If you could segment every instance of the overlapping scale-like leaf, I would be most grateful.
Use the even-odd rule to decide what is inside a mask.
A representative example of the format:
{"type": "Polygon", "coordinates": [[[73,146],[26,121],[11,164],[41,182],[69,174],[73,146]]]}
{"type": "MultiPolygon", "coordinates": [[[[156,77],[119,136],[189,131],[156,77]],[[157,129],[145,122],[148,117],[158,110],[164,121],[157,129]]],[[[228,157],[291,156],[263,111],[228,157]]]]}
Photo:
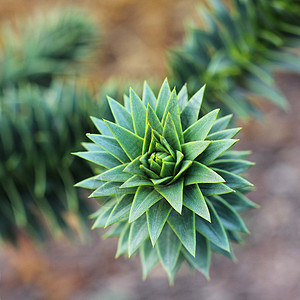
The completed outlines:
{"type": "Polygon", "coordinates": [[[178,95],[175,90],[171,91],[166,79],[161,88],[157,99],[147,83],[145,83],[142,99],[131,89],[129,95],[125,97],[125,107],[108,97],[108,100],[116,123],[92,118],[100,134],[87,135],[93,143],[85,143],[86,152],[79,152],[77,155],[98,165],[100,169],[100,173],[77,184],[77,186],[94,190],[90,197],[99,197],[103,199],[103,205],[95,215],[94,228],[111,226],[105,237],[115,236],[120,237],[116,256],[125,255],[130,256],[139,251],[145,278],[160,260],[172,283],[183,262],[203,273],[208,279],[211,253],[213,251],[235,258],[229,241],[241,242],[241,233],[249,233],[238,212],[258,206],[244,196],[245,188],[253,186],[240,174],[254,164],[244,159],[250,154],[244,151],[235,151],[231,149],[237,140],[232,138],[241,128],[227,128],[232,115],[217,119],[218,109],[198,119],[204,91],[204,87],[188,100],[186,87],[182,88],[178,95]]]}

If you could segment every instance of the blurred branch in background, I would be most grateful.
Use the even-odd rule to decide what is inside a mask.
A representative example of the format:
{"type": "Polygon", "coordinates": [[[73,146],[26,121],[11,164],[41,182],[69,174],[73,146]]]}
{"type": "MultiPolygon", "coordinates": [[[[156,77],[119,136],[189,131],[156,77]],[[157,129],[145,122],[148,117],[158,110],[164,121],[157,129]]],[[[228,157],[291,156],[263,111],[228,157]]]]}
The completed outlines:
{"type": "Polygon", "coordinates": [[[80,75],[86,66],[84,62],[88,61],[99,43],[99,32],[94,22],[85,14],[75,10],[52,12],[47,18],[33,21],[25,28],[19,28],[17,33],[11,29],[6,31],[2,38],[2,47],[0,77],[0,151],[1,155],[0,168],[0,239],[16,243],[20,231],[35,240],[44,239],[50,231],[54,237],[63,231],[70,234],[72,229],[87,229],[89,208],[84,196],[77,193],[73,186],[75,181],[85,178],[81,174],[92,175],[91,169],[71,155],[72,151],[80,149],[80,144],[86,132],[92,130],[89,116],[97,111],[99,115],[105,114],[105,107],[98,102],[103,96],[100,90],[97,98],[90,90],[73,83],[63,83],[76,75],[80,75]]]}
{"type": "Polygon", "coordinates": [[[290,49],[299,47],[300,29],[300,1],[290,0],[286,1],[280,0],[230,0],[230,9],[218,0],[211,0],[209,10],[202,6],[198,9],[202,20],[207,25],[203,28],[188,28],[187,37],[183,45],[169,53],[170,68],[174,82],[178,87],[187,82],[193,93],[205,83],[207,84],[207,101],[203,104],[206,112],[212,108],[219,107],[223,108],[223,112],[234,112],[240,117],[245,119],[251,116],[260,116],[259,110],[251,99],[256,98],[263,98],[283,109],[287,109],[288,104],[284,96],[276,86],[274,78],[274,71],[279,69],[300,72],[300,58],[290,49]]]}
{"type": "Polygon", "coordinates": [[[80,217],[82,223],[86,225],[89,212],[87,204],[75,191],[73,187],[75,178],[82,172],[86,174],[91,174],[91,170],[79,161],[75,160],[70,154],[75,148],[80,149],[80,143],[86,131],[82,128],[91,129],[88,118],[91,108],[96,109],[96,103],[92,101],[87,91],[80,91],[73,86],[55,82],[48,90],[44,91],[33,85],[28,84],[18,88],[12,88],[5,91],[1,99],[0,122],[1,126],[0,141],[1,160],[0,165],[0,190],[1,200],[0,213],[1,217],[0,230],[1,239],[12,241],[16,240],[19,230],[24,231],[32,238],[41,239],[45,237],[45,224],[54,236],[62,229],[69,229],[67,215],[73,214],[74,218],[80,217]]]}
{"type": "Polygon", "coordinates": [[[46,16],[42,14],[37,18],[32,21],[24,28],[19,27],[16,31],[11,27],[7,27],[3,30],[2,37],[2,48],[0,60],[1,65],[0,74],[0,91],[7,87],[16,86],[23,82],[35,83],[44,87],[49,87],[54,77],[58,75],[73,75],[83,70],[83,62],[86,62],[91,57],[98,45],[100,40],[99,31],[96,24],[92,21],[88,15],[74,9],[69,10],[54,11],[46,16]]]}

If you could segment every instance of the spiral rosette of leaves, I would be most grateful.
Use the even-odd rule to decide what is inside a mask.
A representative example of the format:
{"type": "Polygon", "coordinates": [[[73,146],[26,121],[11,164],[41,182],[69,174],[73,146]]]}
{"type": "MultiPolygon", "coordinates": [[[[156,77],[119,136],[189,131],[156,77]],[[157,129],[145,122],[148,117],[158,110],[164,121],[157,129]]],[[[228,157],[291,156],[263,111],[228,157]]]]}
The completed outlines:
{"type": "Polygon", "coordinates": [[[254,164],[244,159],[248,153],[244,151],[234,151],[228,150],[238,141],[232,138],[239,132],[240,128],[226,129],[232,115],[217,119],[219,110],[214,110],[198,119],[204,90],[204,86],[189,101],[185,86],[177,96],[175,89],[171,92],[168,81],[164,80],[157,99],[150,88],[145,82],[142,99],[130,88],[129,97],[125,97],[125,107],[108,97],[108,101],[116,123],[93,118],[95,124],[101,134],[87,134],[93,142],[84,144],[88,151],[75,154],[99,165],[103,170],[100,174],[79,182],[77,186],[95,190],[90,197],[104,197],[104,205],[93,215],[96,219],[94,228],[112,226],[105,236],[119,236],[119,242],[116,256],[124,255],[131,256],[139,251],[145,278],[158,261],[162,264],[172,283],[182,263],[186,262],[209,278],[210,255],[213,250],[235,259],[229,241],[241,241],[240,232],[248,233],[247,228],[237,212],[257,206],[245,197],[243,192],[253,185],[239,174],[254,164]]]}

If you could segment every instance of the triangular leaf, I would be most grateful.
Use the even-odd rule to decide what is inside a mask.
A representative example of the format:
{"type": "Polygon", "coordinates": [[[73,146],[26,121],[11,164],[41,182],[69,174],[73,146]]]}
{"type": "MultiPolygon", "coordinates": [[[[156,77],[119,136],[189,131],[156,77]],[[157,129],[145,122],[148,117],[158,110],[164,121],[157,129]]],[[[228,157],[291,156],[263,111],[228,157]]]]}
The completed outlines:
{"type": "Polygon", "coordinates": [[[216,196],[212,196],[210,199],[221,221],[223,226],[228,230],[238,231],[242,232],[249,233],[249,232],[245,224],[241,218],[227,202],[220,197],[216,196]]]}
{"type": "Polygon", "coordinates": [[[97,197],[110,196],[122,194],[134,194],[136,190],[136,188],[126,188],[120,189],[120,183],[118,182],[106,182],[106,183],[93,192],[89,197],[97,197]]]}
{"type": "Polygon", "coordinates": [[[125,94],[123,96],[124,104],[125,108],[129,111],[127,112],[131,112],[130,101],[129,97],[125,94]]]}
{"type": "Polygon", "coordinates": [[[157,241],[157,246],[156,248],[158,252],[159,257],[164,268],[169,275],[172,271],[175,266],[180,252],[181,244],[179,240],[171,228],[168,224],[165,224],[160,236],[157,241]]]}
{"type": "Polygon", "coordinates": [[[129,162],[130,160],[115,138],[113,137],[109,137],[96,134],[88,134],[87,136],[95,143],[99,145],[104,150],[112,155],[121,162],[124,163],[129,162]]]}
{"type": "Polygon", "coordinates": [[[76,187],[80,187],[88,189],[93,189],[93,190],[98,188],[104,184],[105,182],[98,181],[95,176],[88,178],[79,182],[74,185],[76,187]]]}
{"type": "Polygon", "coordinates": [[[123,231],[122,232],[118,241],[118,246],[117,250],[116,257],[117,258],[121,255],[126,253],[128,256],[128,242],[130,229],[130,225],[127,223],[124,227],[123,231]]]}
{"type": "Polygon", "coordinates": [[[82,144],[82,146],[86,149],[84,150],[91,151],[102,151],[103,149],[97,145],[93,143],[88,142],[84,142],[80,144],[82,144]]]}
{"type": "Polygon", "coordinates": [[[88,151],[84,152],[78,152],[73,154],[87,160],[91,162],[101,166],[108,169],[113,168],[119,165],[120,165],[120,161],[110,154],[104,151],[97,151],[93,152],[92,151],[88,151]]]}
{"type": "Polygon", "coordinates": [[[184,156],[180,151],[176,151],[176,159],[175,168],[175,172],[173,173],[177,173],[181,165],[182,159],[183,161],[184,156]]]}
{"type": "Polygon", "coordinates": [[[208,202],[207,203],[209,208],[211,219],[211,223],[199,217],[196,217],[196,229],[209,240],[221,248],[227,251],[230,251],[230,248],[228,238],[224,228],[222,225],[220,220],[215,210],[212,205],[208,202]]]}
{"type": "Polygon", "coordinates": [[[92,227],[92,229],[104,227],[110,215],[112,210],[113,210],[115,203],[115,201],[112,201],[100,209],[100,214],[97,218],[92,227]]]}
{"type": "Polygon", "coordinates": [[[198,215],[206,220],[210,222],[210,216],[208,208],[204,198],[197,184],[193,185],[187,186],[184,187],[183,204],[198,215]]]}
{"type": "Polygon", "coordinates": [[[157,203],[150,207],[147,211],[147,219],[149,232],[151,241],[154,247],[154,244],[155,246],[157,240],[160,235],[164,225],[172,209],[165,199],[162,199],[157,203]]]}
{"type": "Polygon", "coordinates": [[[236,231],[226,230],[229,240],[237,243],[241,243],[243,242],[243,238],[242,240],[241,235],[240,233],[236,231]]]}
{"type": "Polygon", "coordinates": [[[185,176],[185,185],[188,185],[198,183],[221,183],[226,181],[221,177],[221,176],[211,169],[206,166],[195,161],[194,161],[192,165],[188,170],[188,171],[185,176]]]}
{"type": "Polygon", "coordinates": [[[152,183],[155,185],[167,183],[169,183],[169,182],[172,178],[172,176],[169,176],[164,178],[158,179],[151,179],[152,183]]]}
{"type": "Polygon", "coordinates": [[[141,170],[140,166],[141,164],[140,160],[141,156],[139,156],[136,158],[130,163],[127,166],[124,170],[124,172],[132,174],[140,175],[141,176],[145,176],[145,173],[141,170]]]}
{"type": "Polygon", "coordinates": [[[167,221],[168,223],[171,227],[182,243],[184,247],[188,250],[191,255],[195,256],[196,244],[196,239],[195,218],[195,214],[187,208],[183,207],[182,214],[183,215],[180,215],[176,212],[173,210],[169,216],[167,221]]]}
{"type": "Polygon", "coordinates": [[[140,252],[141,263],[143,271],[143,279],[145,280],[151,270],[158,264],[159,260],[159,258],[156,249],[152,247],[152,245],[149,239],[147,239],[142,246],[140,252]]]}
{"type": "Polygon", "coordinates": [[[147,151],[148,152],[152,137],[152,130],[149,124],[148,124],[146,128],[143,144],[142,154],[144,155],[147,151]]]}
{"type": "Polygon", "coordinates": [[[208,184],[202,183],[204,184],[199,184],[200,189],[202,193],[204,196],[219,195],[226,194],[234,192],[234,190],[230,188],[225,184],[221,183],[208,184]]]}
{"type": "Polygon", "coordinates": [[[205,275],[208,280],[209,278],[209,273],[210,261],[211,255],[209,243],[207,239],[199,233],[197,231],[196,240],[196,253],[194,258],[190,253],[186,252],[188,251],[183,251],[184,254],[187,260],[199,271],[205,275]]]}
{"type": "Polygon", "coordinates": [[[183,135],[180,117],[178,102],[178,99],[176,94],[176,90],[174,89],[171,94],[166,107],[164,113],[162,121],[163,125],[164,124],[169,113],[171,117],[174,123],[180,143],[183,143],[183,135]]]}
{"type": "Polygon", "coordinates": [[[219,111],[219,109],[217,109],[207,114],[200,119],[185,130],[183,134],[185,143],[195,141],[200,141],[205,139],[209,132],[216,118],[219,111]]]}
{"type": "Polygon", "coordinates": [[[135,131],[136,134],[141,137],[144,137],[145,133],[146,121],[146,108],[143,103],[142,101],[135,92],[131,89],[130,90],[130,101],[132,116],[133,123],[135,131]]]}
{"type": "Polygon", "coordinates": [[[255,163],[246,160],[240,159],[218,159],[210,163],[210,166],[213,167],[227,171],[235,174],[239,174],[245,171],[249,168],[255,164],[255,163]]]}
{"type": "Polygon", "coordinates": [[[226,139],[230,139],[234,137],[242,128],[240,127],[238,128],[236,128],[228,129],[216,132],[212,134],[209,134],[207,137],[208,140],[215,140],[226,139]]]}
{"type": "Polygon", "coordinates": [[[208,146],[211,142],[212,141],[193,141],[195,142],[191,142],[183,144],[182,145],[182,150],[186,160],[193,160],[201,154],[208,146]]]}
{"type": "Polygon", "coordinates": [[[121,222],[121,221],[116,224],[112,225],[111,227],[103,236],[104,239],[112,237],[120,237],[121,234],[124,228],[127,224],[127,222],[121,222]]]}
{"type": "Polygon", "coordinates": [[[182,264],[185,260],[184,256],[181,252],[178,257],[177,261],[174,267],[168,275],[169,279],[169,282],[171,286],[174,284],[175,277],[178,272],[179,271],[182,264]]]}
{"type": "MultiPolygon", "coordinates": [[[[160,141],[163,147],[164,147],[168,150],[165,152],[169,152],[170,155],[174,158],[175,158],[175,153],[172,148],[167,141],[162,135],[160,138],[160,141]]],[[[164,152],[162,147],[162,150],[158,150],[158,149],[156,150],[164,152]]],[[[177,149],[176,152],[178,152],[177,149]]]]}
{"type": "Polygon", "coordinates": [[[129,222],[133,222],[137,219],[148,209],[158,201],[162,198],[162,196],[152,188],[145,187],[141,186],[142,187],[139,187],[135,195],[132,205],[130,213],[129,222]]]}
{"type": "Polygon", "coordinates": [[[132,132],[134,132],[133,122],[132,121],[132,117],[128,110],[119,103],[113,99],[109,97],[107,97],[108,101],[116,123],[132,132]]]}
{"type": "Polygon", "coordinates": [[[167,78],[166,78],[163,83],[159,92],[157,100],[156,105],[155,111],[157,115],[160,120],[162,119],[163,115],[169,99],[171,92],[167,78]]]}
{"type": "Polygon", "coordinates": [[[213,125],[209,133],[210,134],[226,129],[229,123],[232,118],[232,114],[225,116],[217,119],[213,125]]]}
{"type": "Polygon", "coordinates": [[[91,117],[92,120],[94,124],[100,133],[107,136],[113,136],[109,129],[106,125],[104,121],[95,117],[91,117]]]}
{"type": "Polygon", "coordinates": [[[133,199],[133,195],[124,195],[114,207],[114,208],[111,212],[107,221],[105,225],[105,227],[109,226],[119,221],[123,218],[129,215],[130,209],[133,199]]]}
{"type": "Polygon", "coordinates": [[[159,179],[160,177],[154,172],[148,168],[147,168],[143,165],[141,165],[140,168],[147,176],[148,177],[152,178],[153,179],[159,179]]]}
{"type": "Polygon", "coordinates": [[[125,164],[123,164],[111,169],[110,169],[95,177],[95,179],[104,181],[117,182],[123,182],[129,179],[133,175],[123,172],[123,171],[127,165],[125,164]]]}
{"type": "Polygon", "coordinates": [[[150,125],[152,129],[156,130],[159,134],[162,134],[163,130],[163,127],[159,119],[154,111],[150,105],[147,106],[146,117],[146,123],[150,125]]]}
{"type": "Polygon", "coordinates": [[[188,95],[186,83],[181,89],[178,94],[178,101],[179,107],[180,113],[186,105],[188,101],[188,95]]]}
{"type": "Polygon", "coordinates": [[[171,114],[168,114],[164,125],[163,131],[163,135],[166,139],[171,147],[175,150],[181,151],[181,147],[180,143],[176,130],[174,123],[170,115],[171,114]]]}
{"type": "Polygon", "coordinates": [[[227,152],[223,153],[220,155],[220,159],[246,159],[251,153],[251,151],[241,151],[235,150],[231,150],[229,151],[225,151],[227,152]]]}
{"type": "Polygon", "coordinates": [[[182,111],[180,117],[183,130],[184,130],[189,127],[197,121],[198,119],[199,114],[202,102],[203,96],[205,90],[205,86],[203,86],[187,103],[183,110],[182,111]]]}
{"type": "Polygon", "coordinates": [[[192,165],[193,161],[188,160],[184,160],[181,165],[180,169],[177,172],[176,176],[172,179],[170,183],[174,182],[179,178],[181,178],[179,177],[183,175],[182,174],[188,170],[192,165]]]}
{"type": "Polygon", "coordinates": [[[156,103],[156,98],[153,92],[149,86],[145,80],[144,84],[143,93],[143,102],[146,108],[148,106],[148,102],[153,109],[155,109],[156,103]]]}
{"type": "MultiPolygon", "coordinates": [[[[173,175],[175,164],[174,162],[169,162],[163,161],[160,174],[161,175],[159,176],[163,178],[156,180],[159,182],[170,176],[172,177],[173,175]]],[[[157,182],[156,184],[158,184],[157,182]]]]}
{"type": "Polygon", "coordinates": [[[237,189],[247,187],[251,187],[254,185],[242,177],[238,175],[228,172],[227,171],[215,168],[212,168],[217,172],[225,179],[226,183],[227,186],[233,189],[237,189]]]}
{"type": "Polygon", "coordinates": [[[257,208],[260,206],[255,203],[251,201],[241,193],[238,191],[237,191],[234,193],[223,195],[222,194],[222,198],[232,206],[235,210],[235,211],[240,212],[249,209],[253,208],[257,208]]]}
{"type": "Polygon", "coordinates": [[[230,246],[230,251],[226,251],[223,249],[219,247],[213,243],[209,242],[211,250],[212,251],[219,254],[223,255],[231,259],[231,260],[236,262],[237,260],[233,252],[231,245],[230,246]]]}
{"type": "Polygon", "coordinates": [[[129,236],[128,253],[129,257],[136,251],[145,240],[148,236],[148,232],[146,216],[144,213],[144,215],[131,224],[131,226],[129,236]]]}
{"type": "Polygon", "coordinates": [[[155,188],[170,204],[177,212],[181,213],[183,200],[183,180],[180,180],[172,184],[165,186],[155,186],[155,188]]]}
{"type": "Polygon", "coordinates": [[[138,187],[141,186],[151,186],[153,185],[151,181],[150,181],[144,177],[142,177],[138,175],[134,175],[122,184],[120,188],[138,187]]]}
{"type": "Polygon", "coordinates": [[[143,139],[134,134],[126,129],[106,120],[106,123],[109,128],[127,155],[131,160],[134,160],[137,156],[141,155],[142,151],[143,143],[143,139]]]}
{"type": "Polygon", "coordinates": [[[206,164],[206,165],[214,160],[218,157],[235,144],[238,140],[232,139],[226,139],[224,140],[212,141],[205,151],[203,151],[199,157],[198,156],[197,161],[201,162],[202,164],[206,164]]]}

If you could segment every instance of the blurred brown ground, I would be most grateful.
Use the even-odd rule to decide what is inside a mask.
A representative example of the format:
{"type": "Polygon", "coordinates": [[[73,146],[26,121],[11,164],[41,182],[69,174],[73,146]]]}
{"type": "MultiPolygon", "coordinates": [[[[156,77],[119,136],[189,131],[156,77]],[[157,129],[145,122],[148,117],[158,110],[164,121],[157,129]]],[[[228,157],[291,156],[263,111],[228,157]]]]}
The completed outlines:
{"type": "MultiPolygon", "coordinates": [[[[243,125],[244,129],[240,135],[239,149],[253,149],[251,159],[258,164],[249,171],[249,178],[257,187],[257,191],[251,194],[251,199],[260,204],[262,208],[243,214],[252,234],[246,240],[245,245],[234,247],[239,263],[235,264],[225,258],[214,256],[212,264],[211,279],[208,283],[201,274],[190,275],[187,269],[182,269],[174,287],[169,287],[165,274],[160,268],[156,268],[146,281],[142,282],[139,258],[128,260],[121,258],[115,261],[116,240],[101,240],[95,232],[93,242],[86,245],[81,244],[77,246],[66,241],[48,242],[44,249],[35,250],[25,238],[19,251],[4,246],[0,251],[0,300],[70,299],[75,300],[131,300],[150,299],[163,300],[174,299],[199,300],[282,300],[299,299],[300,291],[300,217],[300,184],[300,130],[300,77],[292,74],[279,74],[276,81],[290,101],[291,109],[287,114],[267,105],[263,107],[267,115],[263,123],[252,121],[243,125]]],[[[103,49],[99,55],[97,64],[91,76],[99,76],[100,81],[113,76],[135,80],[154,77],[161,80],[166,74],[165,51],[167,47],[178,44],[183,36],[183,21],[195,16],[194,9],[197,1],[161,0],[154,1],[118,0],[104,1],[82,0],[74,1],[0,0],[0,22],[28,16],[38,9],[46,10],[58,3],[71,3],[80,5],[91,12],[101,24],[104,35],[103,49]]]]}

